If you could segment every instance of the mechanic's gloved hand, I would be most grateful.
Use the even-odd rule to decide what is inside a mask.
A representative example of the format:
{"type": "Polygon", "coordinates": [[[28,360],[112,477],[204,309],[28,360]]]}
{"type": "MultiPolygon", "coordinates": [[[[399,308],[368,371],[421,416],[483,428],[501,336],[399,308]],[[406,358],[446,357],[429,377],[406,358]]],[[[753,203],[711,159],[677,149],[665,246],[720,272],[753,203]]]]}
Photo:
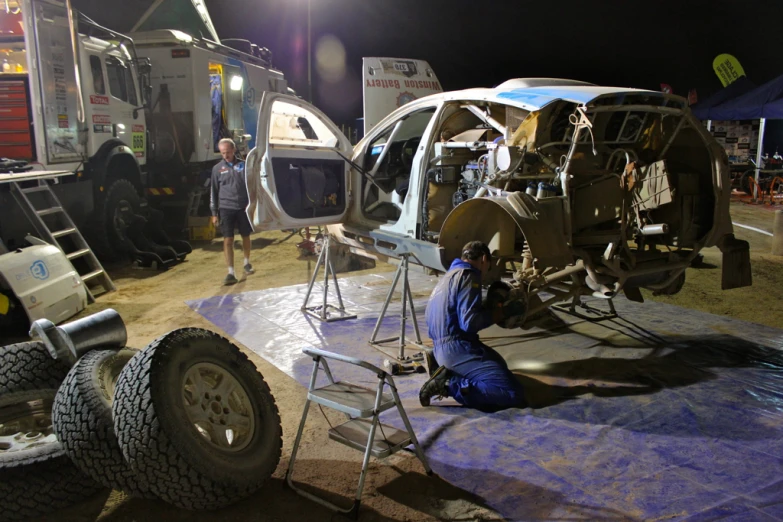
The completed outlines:
{"type": "Polygon", "coordinates": [[[513,300],[504,304],[502,307],[503,316],[506,318],[525,315],[526,311],[526,307],[525,303],[519,300],[513,300]]]}

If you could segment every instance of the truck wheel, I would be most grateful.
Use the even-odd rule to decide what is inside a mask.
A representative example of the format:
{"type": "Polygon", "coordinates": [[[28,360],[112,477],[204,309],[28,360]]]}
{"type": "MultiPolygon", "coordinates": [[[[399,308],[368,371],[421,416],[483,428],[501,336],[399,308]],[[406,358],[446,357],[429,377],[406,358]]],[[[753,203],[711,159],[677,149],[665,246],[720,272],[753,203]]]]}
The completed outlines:
{"type": "Polygon", "coordinates": [[[15,392],[42,389],[57,389],[65,378],[69,370],[69,366],[61,360],[57,360],[52,357],[42,342],[24,342],[10,345],[0,348],[0,397],[15,392]]]}
{"type": "Polygon", "coordinates": [[[123,370],[117,383],[113,407],[115,429],[124,458],[139,475],[149,483],[151,490],[163,500],[186,509],[218,509],[248,496],[261,487],[274,471],[280,459],[282,440],[279,414],[269,388],[256,368],[236,346],[213,332],[196,328],[183,328],[168,333],[154,341],[143,351],[135,356],[123,370]]]}
{"type": "Polygon", "coordinates": [[[115,261],[121,259],[130,251],[126,243],[124,232],[130,225],[134,216],[140,212],[140,198],[133,184],[126,179],[118,179],[108,187],[102,200],[97,203],[93,215],[85,227],[91,247],[98,257],[104,261],[115,261]]]}
{"type": "Polygon", "coordinates": [[[80,469],[98,483],[115,490],[121,490],[138,497],[155,498],[144,481],[139,479],[137,475],[124,460],[115,434],[111,409],[116,382],[123,368],[138,351],[126,349],[121,351],[107,350],[94,350],[82,357],[70,371],[55,397],[52,416],[54,430],[66,453],[80,469]]]}
{"type": "Polygon", "coordinates": [[[72,505],[86,498],[99,490],[100,486],[83,474],[68,458],[53,432],[51,424],[51,410],[56,391],[52,388],[6,394],[0,397],[0,497],[2,501],[1,520],[28,520],[72,505]]]}

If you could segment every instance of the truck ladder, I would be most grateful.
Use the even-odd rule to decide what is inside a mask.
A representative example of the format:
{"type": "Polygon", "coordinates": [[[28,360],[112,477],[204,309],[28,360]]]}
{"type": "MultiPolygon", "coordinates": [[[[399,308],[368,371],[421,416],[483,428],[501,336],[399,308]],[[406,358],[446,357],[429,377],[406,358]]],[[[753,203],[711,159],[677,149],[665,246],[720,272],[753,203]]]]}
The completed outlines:
{"type": "Polygon", "coordinates": [[[21,187],[19,182],[11,182],[12,194],[37,232],[40,238],[61,249],[84,283],[90,304],[96,301],[91,288],[100,285],[103,289],[103,293],[116,290],[115,286],[84,238],[71,219],[45,179],[36,179],[36,186],[21,187]],[[45,202],[46,208],[37,208],[33,202],[33,198],[27,196],[39,192],[45,202]],[[53,231],[42,217],[50,216],[51,222],[55,223],[53,231]],[[61,242],[60,238],[70,237],[69,242],[61,242]],[[83,259],[83,263],[74,264],[75,259],[83,259]]]}

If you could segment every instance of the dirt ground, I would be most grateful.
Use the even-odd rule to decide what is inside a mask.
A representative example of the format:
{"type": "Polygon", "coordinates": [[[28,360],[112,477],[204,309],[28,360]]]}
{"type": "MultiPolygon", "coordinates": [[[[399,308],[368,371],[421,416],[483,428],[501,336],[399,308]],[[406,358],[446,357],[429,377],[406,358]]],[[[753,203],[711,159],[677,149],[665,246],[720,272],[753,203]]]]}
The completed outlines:
{"type": "MultiPolygon", "coordinates": [[[[119,311],[127,324],[130,346],[142,348],[157,336],[179,327],[199,327],[220,330],[184,305],[186,300],[308,282],[316,258],[299,256],[295,246],[300,236],[274,232],[254,235],[252,260],[257,272],[231,287],[220,286],[224,275],[221,240],[194,244],[194,251],[185,262],[165,272],[126,268],[109,270],[119,290],[101,297],[85,313],[111,307],[119,311]]],[[[188,520],[202,521],[233,520],[261,521],[340,520],[339,516],[297,495],[284,486],[284,476],[305,398],[305,388],[249,350],[245,350],[269,384],[279,407],[283,425],[284,443],[282,458],[273,478],[263,490],[243,502],[219,511],[198,513],[183,511],[161,502],[128,498],[117,492],[107,492],[46,519],[77,521],[188,520]]],[[[482,500],[439,479],[426,477],[420,463],[410,454],[403,452],[383,462],[373,460],[366,484],[361,519],[366,521],[473,520],[497,520],[501,518],[482,505],[482,500]]],[[[783,258],[770,255],[771,237],[737,227],[736,236],[751,242],[753,287],[723,292],[720,288],[720,254],[716,248],[704,251],[706,268],[689,269],[684,289],[677,296],[652,298],[648,292],[646,298],[771,326],[783,325],[783,258]]],[[[317,409],[310,414],[297,462],[297,480],[343,503],[355,493],[361,454],[338,444],[327,442],[327,422],[317,409]]],[[[734,202],[732,209],[733,221],[771,231],[774,213],[770,208],[734,202]]],[[[373,271],[391,271],[393,267],[380,263],[373,271]]],[[[328,413],[332,424],[339,420],[339,415],[328,413]]],[[[370,270],[343,275],[360,275],[370,270]]]]}

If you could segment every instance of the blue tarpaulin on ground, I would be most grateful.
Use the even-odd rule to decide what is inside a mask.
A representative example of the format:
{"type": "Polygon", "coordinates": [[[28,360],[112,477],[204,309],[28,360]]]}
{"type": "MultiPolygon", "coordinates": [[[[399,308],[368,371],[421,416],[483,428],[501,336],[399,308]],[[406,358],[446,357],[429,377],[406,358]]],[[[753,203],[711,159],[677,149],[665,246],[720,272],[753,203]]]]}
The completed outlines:
{"type": "MultiPolygon", "coordinates": [[[[508,520],[608,520],[783,521],[783,330],[654,302],[639,304],[617,297],[618,317],[597,322],[559,312],[543,327],[507,330],[494,326],[482,332],[482,340],[498,351],[523,383],[531,407],[488,414],[460,407],[449,398],[428,409],[420,406],[416,395],[426,376],[419,374],[394,377],[405,408],[434,472],[453,485],[479,497],[508,520]]],[[[186,303],[195,311],[306,387],[312,372],[312,360],[302,353],[302,347],[311,346],[359,358],[380,366],[384,356],[367,344],[394,274],[389,273],[340,279],[340,286],[347,309],[358,315],[356,319],[324,324],[300,311],[307,287],[303,285],[211,297],[186,303]]],[[[335,378],[374,387],[376,376],[358,367],[336,364],[330,365],[335,378]]],[[[415,309],[421,319],[435,278],[411,273],[415,309]]],[[[380,339],[399,333],[399,304],[396,300],[378,333],[380,339]]],[[[401,420],[395,410],[382,413],[382,422],[401,428],[401,420]]],[[[313,487],[328,487],[330,477],[326,473],[312,479],[323,481],[313,487]]],[[[324,433],[318,443],[331,444],[324,433]]]]}
{"type": "Polygon", "coordinates": [[[728,100],[710,109],[708,119],[719,120],[748,120],[764,118],[773,119],[783,119],[783,75],[745,93],[728,100]]]}

